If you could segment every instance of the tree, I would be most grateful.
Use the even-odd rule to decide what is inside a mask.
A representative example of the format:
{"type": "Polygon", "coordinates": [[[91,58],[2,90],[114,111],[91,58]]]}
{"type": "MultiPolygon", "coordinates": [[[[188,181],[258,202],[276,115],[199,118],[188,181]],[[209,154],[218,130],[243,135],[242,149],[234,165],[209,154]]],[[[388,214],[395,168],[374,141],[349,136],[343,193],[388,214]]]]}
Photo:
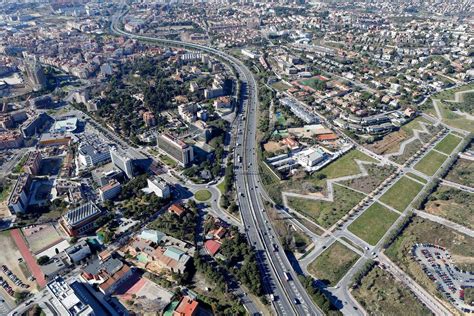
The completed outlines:
{"type": "Polygon", "coordinates": [[[50,259],[49,256],[45,255],[42,256],[37,259],[37,263],[40,265],[44,265],[48,263],[50,259]]]}

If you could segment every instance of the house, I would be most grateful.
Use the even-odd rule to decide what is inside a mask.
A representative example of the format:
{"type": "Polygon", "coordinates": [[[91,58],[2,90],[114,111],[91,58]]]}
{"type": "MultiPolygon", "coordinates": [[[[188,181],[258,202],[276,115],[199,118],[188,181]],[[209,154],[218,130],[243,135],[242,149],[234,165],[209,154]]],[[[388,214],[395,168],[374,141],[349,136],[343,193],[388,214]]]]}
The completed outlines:
{"type": "Polygon", "coordinates": [[[168,208],[168,212],[173,213],[179,217],[181,217],[186,211],[186,210],[181,204],[175,203],[168,208]]]}
{"type": "Polygon", "coordinates": [[[221,246],[221,243],[215,240],[210,239],[212,240],[208,240],[204,243],[204,247],[207,252],[212,256],[215,256],[216,254],[219,250],[221,246]]]}
{"type": "Polygon", "coordinates": [[[197,301],[192,299],[188,296],[184,296],[181,300],[177,307],[174,311],[172,316],[192,316],[197,315],[198,305],[199,305],[197,301]]]}

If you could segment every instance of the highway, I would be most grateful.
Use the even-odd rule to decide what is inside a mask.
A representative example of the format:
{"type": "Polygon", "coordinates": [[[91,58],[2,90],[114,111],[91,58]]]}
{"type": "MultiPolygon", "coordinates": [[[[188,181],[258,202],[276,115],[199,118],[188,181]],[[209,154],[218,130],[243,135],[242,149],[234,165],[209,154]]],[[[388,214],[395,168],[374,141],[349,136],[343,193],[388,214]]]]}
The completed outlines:
{"type": "Polygon", "coordinates": [[[258,168],[256,152],[256,134],[258,95],[257,86],[253,75],[241,61],[216,49],[200,45],[133,34],[123,31],[117,27],[117,23],[127,11],[123,11],[112,18],[112,22],[110,28],[113,33],[135,39],[155,42],[159,44],[175,47],[182,47],[192,50],[202,51],[212,55],[232,65],[237,72],[242,83],[242,105],[243,111],[237,122],[239,130],[236,140],[237,147],[234,152],[236,165],[239,159],[243,159],[236,171],[236,184],[242,219],[246,229],[247,238],[254,246],[263,276],[263,283],[266,294],[274,294],[275,300],[271,303],[277,315],[322,315],[323,313],[312,301],[299,281],[278,240],[273,234],[273,230],[266,214],[263,210],[262,189],[259,184],[258,168]],[[278,250],[274,252],[274,244],[278,250]]]}

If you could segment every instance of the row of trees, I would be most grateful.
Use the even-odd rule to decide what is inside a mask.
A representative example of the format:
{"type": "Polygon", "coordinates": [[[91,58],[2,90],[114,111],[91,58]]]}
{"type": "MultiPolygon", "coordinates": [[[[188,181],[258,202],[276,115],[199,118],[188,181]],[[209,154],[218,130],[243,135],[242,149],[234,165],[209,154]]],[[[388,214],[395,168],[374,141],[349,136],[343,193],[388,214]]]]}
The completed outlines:
{"type": "Polygon", "coordinates": [[[314,280],[309,276],[298,275],[302,284],[305,288],[307,292],[317,306],[321,308],[323,312],[327,315],[343,315],[332,303],[327,292],[324,292],[314,285],[314,280]]]}
{"type": "Polygon", "coordinates": [[[249,246],[245,237],[239,233],[237,229],[234,226],[231,231],[232,237],[224,240],[220,251],[222,255],[226,257],[226,266],[231,269],[241,282],[247,286],[252,293],[258,296],[262,295],[262,288],[260,271],[259,271],[256,258],[255,250],[249,246]]]}

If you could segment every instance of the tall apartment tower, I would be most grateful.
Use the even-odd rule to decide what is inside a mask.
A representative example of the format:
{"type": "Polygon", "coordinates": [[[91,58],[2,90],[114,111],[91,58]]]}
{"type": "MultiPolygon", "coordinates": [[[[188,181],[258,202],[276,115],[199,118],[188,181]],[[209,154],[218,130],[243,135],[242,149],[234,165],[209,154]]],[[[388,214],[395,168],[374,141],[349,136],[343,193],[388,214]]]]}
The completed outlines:
{"type": "Polygon", "coordinates": [[[36,58],[27,58],[25,61],[25,67],[27,75],[28,78],[32,85],[33,89],[33,90],[38,91],[42,89],[46,86],[47,82],[45,74],[43,68],[40,64],[41,63],[37,62],[36,58]]]}
{"type": "Polygon", "coordinates": [[[115,166],[124,172],[128,178],[133,178],[134,176],[133,165],[133,159],[122,150],[113,148],[110,151],[112,162],[115,166]]]}
{"type": "Polygon", "coordinates": [[[175,138],[168,134],[160,134],[157,141],[158,143],[158,147],[163,151],[169,156],[179,162],[182,166],[186,167],[194,160],[194,156],[193,147],[187,144],[182,141],[175,138]]]}

